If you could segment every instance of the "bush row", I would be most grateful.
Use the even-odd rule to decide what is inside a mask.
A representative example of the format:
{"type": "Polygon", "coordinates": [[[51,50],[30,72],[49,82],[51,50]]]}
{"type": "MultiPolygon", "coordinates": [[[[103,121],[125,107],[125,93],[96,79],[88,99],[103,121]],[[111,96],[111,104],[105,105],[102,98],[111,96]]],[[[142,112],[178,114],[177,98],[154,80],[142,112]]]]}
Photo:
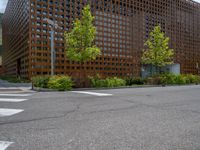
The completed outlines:
{"type": "Polygon", "coordinates": [[[163,75],[158,75],[151,77],[150,76],[147,80],[147,84],[165,84],[163,85],[170,84],[172,85],[175,84],[181,85],[186,84],[199,84],[200,82],[200,76],[188,74],[184,75],[167,74],[161,74],[163,75]]]}
{"type": "Polygon", "coordinates": [[[124,79],[126,80],[126,84],[127,86],[138,85],[144,85],[146,82],[146,80],[141,78],[142,77],[131,77],[124,79]]]}
{"type": "MultiPolygon", "coordinates": [[[[59,91],[71,90],[74,83],[70,77],[68,76],[37,76],[32,78],[32,82],[34,86],[34,87],[47,88],[61,90],[59,91]]],[[[126,85],[126,81],[120,78],[115,77],[111,78],[106,78],[104,79],[102,78],[98,75],[97,75],[93,77],[89,77],[91,86],[94,87],[115,87],[124,86],[126,85]]]]}
{"type": "MultiPolygon", "coordinates": [[[[200,76],[192,75],[191,74],[185,75],[165,74],[160,74],[162,75],[158,75],[144,79],[137,77],[138,78],[135,77],[123,79],[115,77],[109,78],[102,78],[98,75],[92,77],[90,76],[89,78],[90,82],[90,86],[99,88],[100,87],[117,87],[124,86],[141,85],[148,84],[153,85],[180,84],[199,84],[200,82],[200,76]]],[[[32,78],[33,85],[36,87],[47,88],[61,90],[59,91],[71,90],[74,83],[71,78],[72,77],[61,75],[63,76],[37,76],[32,78]]]]}
{"type": "Polygon", "coordinates": [[[111,78],[104,78],[106,79],[101,78],[98,74],[97,76],[91,77],[89,77],[91,84],[92,87],[117,87],[124,86],[126,85],[126,81],[123,79],[115,77],[111,78]]]}
{"type": "Polygon", "coordinates": [[[71,77],[62,75],[60,76],[56,75],[54,76],[37,76],[32,78],[32,82],[35,87],[46,88],[55,89],[60,91],[71,90],[73,85],[73,81],[72,81],[71,77]]]}

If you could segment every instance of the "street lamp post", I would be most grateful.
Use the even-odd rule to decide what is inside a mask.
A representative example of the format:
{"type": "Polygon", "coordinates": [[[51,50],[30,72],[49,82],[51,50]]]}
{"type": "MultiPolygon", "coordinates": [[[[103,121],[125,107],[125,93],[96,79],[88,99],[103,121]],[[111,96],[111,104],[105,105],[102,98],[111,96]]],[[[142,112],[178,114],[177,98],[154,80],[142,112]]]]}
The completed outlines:
{"type": "Polygon", "coordinates": [[[51,20],[47,18],[46,18],[43,20],[48,22],[47,23],[51,25],[51,75],[53,76],[54,75],[55,61],[55,57],[54,42],[54,36],[55,32],[54,29],[57,28],[58,28],[58,24],[54,21],[51,20]]]}
{"type": "Polygon", "coordinates": [[[199,76],[199,63],[197,61],[196,65],[197,73],[199,76]]]}

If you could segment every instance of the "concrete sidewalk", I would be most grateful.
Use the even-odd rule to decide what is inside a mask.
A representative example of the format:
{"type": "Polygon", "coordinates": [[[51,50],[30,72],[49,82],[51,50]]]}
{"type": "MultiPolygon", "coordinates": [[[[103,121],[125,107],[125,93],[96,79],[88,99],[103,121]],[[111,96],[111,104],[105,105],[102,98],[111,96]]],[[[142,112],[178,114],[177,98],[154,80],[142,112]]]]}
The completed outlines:
{"type": "Polygon", "coordinates": [[[12,92],[12,93],[15,92],[31,92],[31,83],[11,83],[7,81],[3,80],[0,79],[0,92],[9,92],[7,93],[12,92]]]}

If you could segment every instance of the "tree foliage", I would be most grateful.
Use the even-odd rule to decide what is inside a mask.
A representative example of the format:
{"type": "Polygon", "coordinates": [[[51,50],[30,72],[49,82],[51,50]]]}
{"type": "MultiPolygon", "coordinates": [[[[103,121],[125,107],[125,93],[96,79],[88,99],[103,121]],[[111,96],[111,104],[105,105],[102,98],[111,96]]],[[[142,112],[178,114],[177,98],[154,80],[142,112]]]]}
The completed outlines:
{"type": "Polygon", "coordinates": [[[94,41],[96,33],[96,29],[94,25],[93,24],[94,18],[91,13],[89,4],[88,6],[87,4],[83,9],[82,11],[82,15],[81,19],[76,19],[74,22],[74,26],[72,30],[69,33],[65,32],[65,40],[66,46],[65,44],[66,50],[66,55],[69,59],[70,60],[83,63],[87,61],[93,60],[96,59],[97,56],[100,55],[100,49],[97,47],[96,46],[93,41],[94,41]]]}
{"type": "Polygon", "coordinates": [[[165,34],[161,31],[161,27],[160,26],[156,26],[152,32],[151,31],[149,39],[145,42],[145,46],[149,47],[147,49],[143,51],[142,62],[144,64],[148,64],[153,65],[157,67],[162,67],[173,63],[174,50],[169,48],[169,38],[165,36],[165,34]]]}

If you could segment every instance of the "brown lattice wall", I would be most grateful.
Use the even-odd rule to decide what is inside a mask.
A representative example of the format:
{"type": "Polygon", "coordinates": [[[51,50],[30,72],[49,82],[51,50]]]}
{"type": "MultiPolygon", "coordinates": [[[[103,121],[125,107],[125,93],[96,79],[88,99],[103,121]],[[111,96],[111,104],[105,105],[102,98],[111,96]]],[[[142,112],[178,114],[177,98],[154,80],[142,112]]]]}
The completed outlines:
{"type": "MultiPolygon", "coordinates": [[[[144,49],[143,44],[148,37],[150,32],[156,24],[160,24],[162,29],[171,40],[170,47],[174,48],[176,53],[174,62],[181,64],[181,73],[192,73],[197,74],[197,63],[200,63],[200,4],[192,1],[184,0],[95,0],[91,1],[92,12],[95,16],[95,23],[98,33],[95,41],[102,51],[102,55],[95,61],[86,63],[85,67],[89,75],[99,73],[105,76],[139,76],[141,66],[140,61],[142,49],[144,49]]],[[[50,28],[43,18],[55,19],[61,28],[56,30],[55,48],[56,52],[56,74],[62,74],[79,75],[80,65],[74,62],[70,62],[66,59],[64,51],[64,42],[63,35],[64,31],[69,31],[72,27],[73,19],[80,16],[83,4],[80,0],[30,0],[30,4],[25,0],[21,3],[16,0],[10,0],[8,4],[4,18],[3,32],[4,36],[3,42],[6,50],[3,61],[8,74],[17,74],[20,67],[20,74],[25,77],[29,77],[41,74],[50,74],[50,28]]]]}

